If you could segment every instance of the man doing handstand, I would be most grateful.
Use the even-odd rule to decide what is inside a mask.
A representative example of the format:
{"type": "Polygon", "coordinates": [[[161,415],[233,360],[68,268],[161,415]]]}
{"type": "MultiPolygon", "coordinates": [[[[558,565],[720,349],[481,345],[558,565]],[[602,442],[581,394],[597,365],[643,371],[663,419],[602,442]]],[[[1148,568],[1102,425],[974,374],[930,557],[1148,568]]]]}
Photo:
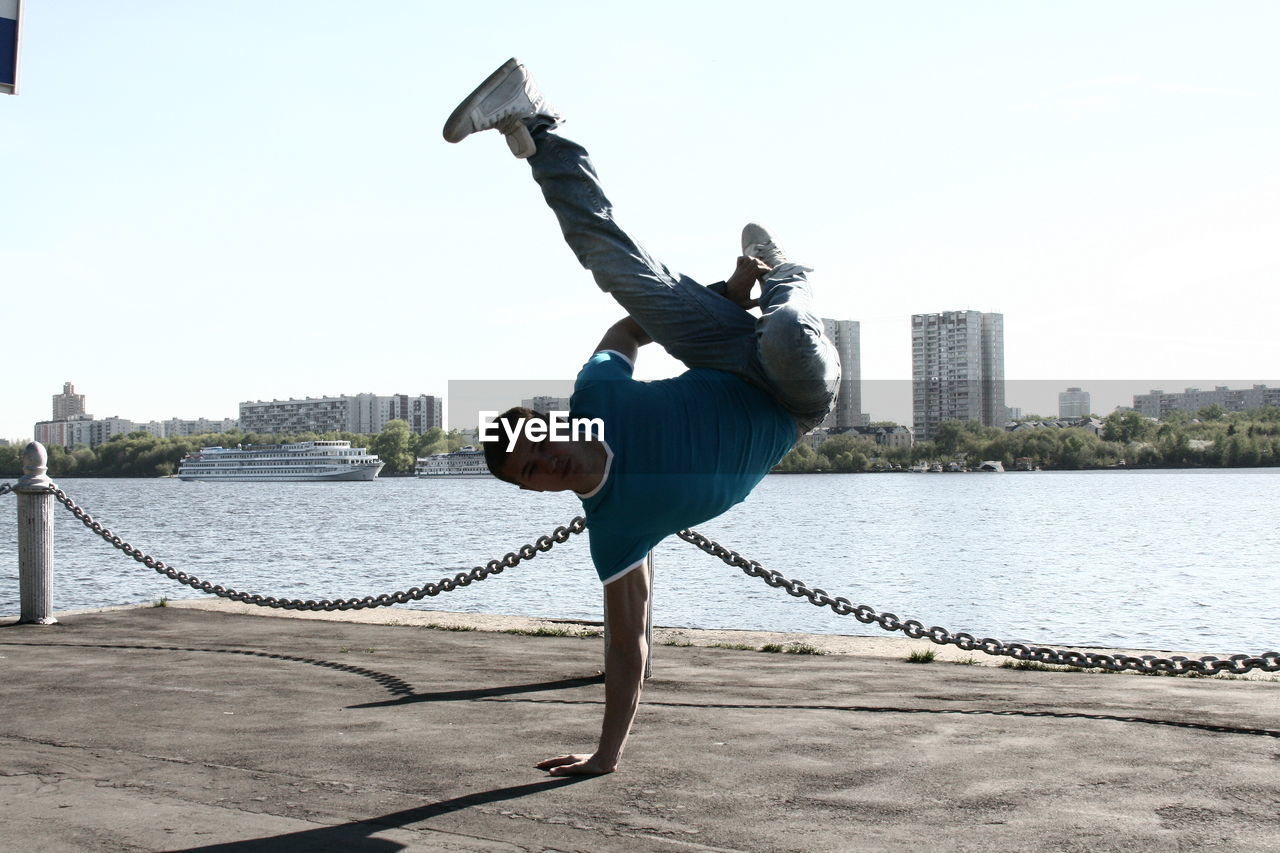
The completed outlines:
{"type": "Polygon", "coordinates": [[[526,158],[570,248],[600,286],[629,314],[609,329],[577,377],[570,405],[570,419],[600,419],[605,434],[569,440],[535,439],[522,425],[542,416],[518,407],[501,414],[502,439],[484,444],[490,470],[499,478],[534,491],[574,490],[583,503],[593,563],[604,585],[610,640],[606,658],[604,720],[595,753],[557,756],[536,765],[554,775],[610,773],[616,769],[637,710],[643,682],[649,578],[643,567],[649,551],[674,532],[718,516],[742,500],[791,448],[798,437],[821,421],[830,409],[839,377],[839,359],[812,310],[806,267],[791,262],[765,229],[751,223],[742,231],[742,255],[728,281],[707,287],[660,264],[618,226],[586,150],[555,132],[562,119],[543,97],[523,65],[512,58],[460,104],[444,126],[444,138],[455,143],[476,132],[498,128],[517,157],[526,158]],[[631,378],[639,348],[654,340],[690,369],[677,377],[651,383],[631,378]],[[759,318],[749,313],[751,288],[760,280],[759,318]],[[510,448],[506,435],[520,435],[510,448]]]}

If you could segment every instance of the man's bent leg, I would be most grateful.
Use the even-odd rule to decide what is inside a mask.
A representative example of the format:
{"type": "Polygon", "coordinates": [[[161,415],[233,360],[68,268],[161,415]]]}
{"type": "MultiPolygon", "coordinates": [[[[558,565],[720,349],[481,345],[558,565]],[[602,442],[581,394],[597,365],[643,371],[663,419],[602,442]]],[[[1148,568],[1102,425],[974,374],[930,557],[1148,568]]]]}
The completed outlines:
{"type": "Polygon", "coordinates": [[[603,291],[611,295],[636,320],[650,337],[687,366],[716,368],[741,374],[750,372],[755,362],[754,317],[722,296],[656,261],[618,225],[585,148],[549,130],[546,119],[533,119],[529,126],[538,149],[528,162],[548,204],[557,217],[566,242],[603,291]]]}
{"type": "Polygon", "coordinates": [[[756,325],[756,337],[760,361],[770,386],[778,400],[795,416],[801,429],[807,431],[822,421],[833,404],[840,377],[839,355],[825,335],[822,320],[812,312],[811,293],[804,266],[787,263],[776,267],[762,282],[761,316],[756,325]]]}

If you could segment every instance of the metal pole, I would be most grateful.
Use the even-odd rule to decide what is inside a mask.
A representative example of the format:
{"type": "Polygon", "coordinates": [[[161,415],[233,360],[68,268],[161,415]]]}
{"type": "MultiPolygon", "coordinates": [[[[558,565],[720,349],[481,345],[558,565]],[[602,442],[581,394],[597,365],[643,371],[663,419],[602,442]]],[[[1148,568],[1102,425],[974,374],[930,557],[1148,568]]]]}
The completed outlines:
{"type": "MultiPolygon", "coordinates": [[[[652,659],[653,655],[652,638],[652,609],[654,592],[653,587],[654,569],[655,565],[654,552],[650,551],[647,556],[646,565],[642,570],[648,572],[649,588],[649,595],[647,605],[645,634],[646,638],[647,653],[645,663],[644,677],[646,680],[652,678],[652,659]]],[[[606,593],[604,605],[604,651],[607,665],[607,656],[610,643],[610,634],[607,595],[606,593]]]]}
{"type": "Polygon", "coordinates": [[[23,473],[14,489],[17,498],[20,595],[21,609],[19,624],[57,624],[53,614],[52,590],[53,540],[53,514],[54,498],[50,490],[54,483],[47,476],[47,451],[39,442],[30,442],[22,453],[23,473]]]}

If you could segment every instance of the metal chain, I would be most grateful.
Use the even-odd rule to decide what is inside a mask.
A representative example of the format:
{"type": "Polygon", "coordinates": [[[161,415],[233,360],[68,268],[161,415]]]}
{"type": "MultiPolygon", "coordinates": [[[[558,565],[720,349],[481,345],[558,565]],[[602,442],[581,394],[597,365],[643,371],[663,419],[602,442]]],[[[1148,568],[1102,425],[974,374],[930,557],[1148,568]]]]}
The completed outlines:
{"type": "Polygon", "coordinates": [[[681,530],[677,535],[691,544],[773,587],[783,589],[792,596],[806,598],[815,606],[826,607],[843,616],[851,615],[864,624],[875,624],[887,631],[899,631],[914,639],[927,639],[939,645],[952,644],[965,651],[980,650],[990,655],[1008,656],[1018,660],[1082,668],[1098,668],[1112,671],[1133,670],[1145,673],[1195,674],[1210,675],[1222,673],[1243,674],[1255,669],[1280,673],[1280,653],[1268,652],[1255,656],[1240,654],[1224,659],[1208,656],[1193,660],[1179,655],[1167,659],[1149,655],[1137,657],[1120,654],[1104,654],[1000,642],[991,638],[978,639],[965,632],[952,633],[943,627],[927,627],[915,619],[902,620],[893,613],[879,613],[867,605],[854,605],[844,597],[833,597],[821,589],[812,589],[800,581],[786,578],[692,530],[681,530]]]}
{"type": "Polygon", "coordinates": [[[554,544],[566,542],[571,535],[581,533],[585,528],[585,519],[577,517],[567,526],[558,527],[554,532],[488,563],[426,585],[394,593],[360,598],[309,600],[287,599],[242,592],[206,581],[184,572],[178,571],[134,547],[95,520],[77,505],[59,488],[53,486],[51,493],[88,528],[128,556],[161,574],[197,590],[235,601],[278,609],[317,611],[343,611],[401,604],[437,595],[488,578],[552,548],[554,544]]]}
{"type": "MultiPolygon", "coordinates": [[[[891,612],[879,612],[867,605],[854,605],[845,597],[832,597],[825,591],[788,578],[690,529],[678,531],[678,537],[769,585],[843,616],[851,616],[865,624],[875,624],[887,631],[900,631],[912,639],[927,639],[939,645],[953,645],[964,651],[980,650],[986,654],[1051,665],[1114,671],[1132,670],[1153,674],[1245,674],[1255,669],[1280,673],[1280,652],[1266,652],[1256,656],[1238,654],[1222,659],[1208,655],[1195,660],[1182,656],[1163,658],[1151,655],[1135,656],[1086,652],[1004,642],[991,638],[978,639],[968,632],[953,633],[939,626],[927,627],[915,619],[903,620],[891,612]]],[[[548,550],[587,528],[582,515],[537,540],[486,564],[427,585],[393,593],[359,598],[310,600],[286,599],[240,592],[177,570],[135,548],[100,524],[55,486],[49,491],[88,528],[130,557],[161,574],[200,591],[249,604],[287,610],[340,611],[385,606],[436,596],[490,577],[548,550]]],[[[10,484],[0,484],[0,496],[14,489],[10,484]]]]}

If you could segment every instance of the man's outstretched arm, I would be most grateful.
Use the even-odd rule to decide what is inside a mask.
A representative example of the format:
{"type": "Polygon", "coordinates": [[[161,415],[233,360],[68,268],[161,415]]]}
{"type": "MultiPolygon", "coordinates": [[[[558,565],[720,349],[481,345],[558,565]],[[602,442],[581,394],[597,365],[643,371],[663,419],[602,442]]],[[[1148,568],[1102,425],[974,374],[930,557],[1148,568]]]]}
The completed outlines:
{"type": "Polygon", "coordinates": [[[545,760],[535,765],[553,775],[595,775],[613,772],[617,767],[635,717],[643,685],[644,667],[648,649],[645,631],[650,587],[648,567],[641,565],[605,586],[610,639],[606,660],[605,687],[605,709],[599,746],[593,755],[571,754],[545,760]]]}
{"type": "Polygon", "coordinates": [[[638,355],[638,348],[653,341],[635,320],[628,316],[611,326],[593,352],[608,350],[615,351],[623,355],[634,364],[638,355]]]}

